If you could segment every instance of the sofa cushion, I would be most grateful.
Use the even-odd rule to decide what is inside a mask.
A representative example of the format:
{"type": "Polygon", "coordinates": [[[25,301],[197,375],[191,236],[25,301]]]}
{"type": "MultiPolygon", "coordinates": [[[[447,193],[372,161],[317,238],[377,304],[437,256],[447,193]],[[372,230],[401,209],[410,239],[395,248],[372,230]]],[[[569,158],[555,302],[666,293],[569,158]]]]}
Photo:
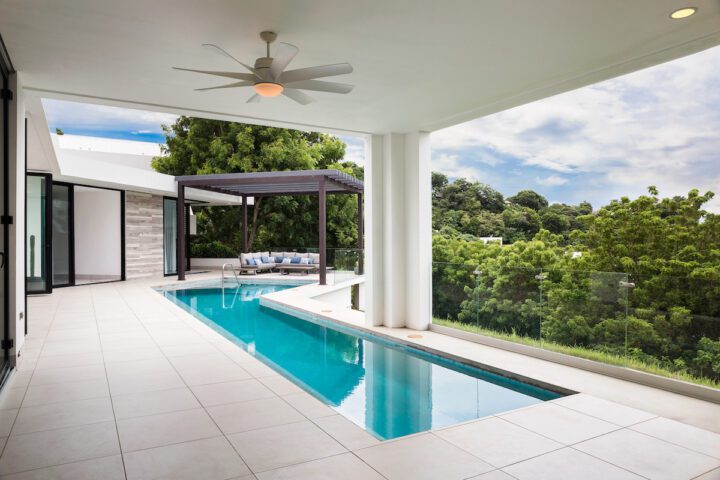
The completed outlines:
{"type": "Polygon", "coordinates": [[[260,258],[263,256],[269,256],[269,252],[253,252],[252,255],[253,258],[260,258]]]}
{"type": "Polygon", "coordinates": [[[281,257],[283,256],[283,252],[270,252],[270,256],[273,257],[281,257]]]}
{"type": "Polygon", "coordinates": [[[309,253],[299,253],[295,255],[301,258],[309,258],[309,253]]]}
{"type": "Polygon", "coordinates": [[[240,257],[241,265],[248,265],[248,259],[253,257],[249,254],[243,253],[241,253],[240,257]]]}
{"type": "Polygon", "coordinates": [[[320,262],[320,254],[318,253],[310,253],[308,254],[312,264],[319,264],[320,262]]]}
{"type": "Polygon", "coordinates": [[[284,252],[283,255],[286,258],[292,258],[296,256],[296,252],[284,252]]]}

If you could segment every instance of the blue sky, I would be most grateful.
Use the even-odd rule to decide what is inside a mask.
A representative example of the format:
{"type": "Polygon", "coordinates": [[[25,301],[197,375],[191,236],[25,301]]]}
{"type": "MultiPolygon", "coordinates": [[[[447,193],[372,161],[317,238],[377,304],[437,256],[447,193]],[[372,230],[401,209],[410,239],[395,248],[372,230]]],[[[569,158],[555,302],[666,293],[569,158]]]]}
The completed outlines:
{"type": "MultiPolygon", "coordinates": [[[[432,168],[453,178],[464,177],[486,183],[508,196],[528,187],[544,195],[551,201],[575,204],[587,199],[597,208],[620,196],[634,197],[646,193],[648,185],[657,185],[662,196],[685,195],[691,187],[719,194],[708,208],[720,213],[720,61],[720,46],[681,59],[448,128],[432,133],[432,168]]],[[[161,143],[164,139],[160,124],[171,124],[176,117],[170,114],[49,100],[44,102],[50,129],[61,128],[65,133],[161,143]]],[[[364,159],[363,139],[341,136],[347,145],[346,158],[362,164],[364,159]]]]}

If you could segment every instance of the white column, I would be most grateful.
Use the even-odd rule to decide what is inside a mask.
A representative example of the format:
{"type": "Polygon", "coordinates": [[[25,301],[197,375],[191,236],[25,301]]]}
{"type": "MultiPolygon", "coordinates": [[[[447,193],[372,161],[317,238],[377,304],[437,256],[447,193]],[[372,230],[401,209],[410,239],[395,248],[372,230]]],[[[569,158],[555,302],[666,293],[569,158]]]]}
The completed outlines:
{"type": "Polygon", "coordinates": [[[428,328],[431,317],[431,187],[429,134],[423,132],[407,133],[395,133],[371,137],[368,143],[366,159],[366,178],[367,272],[366,281],[368,289],[366,315],[368,324],[392,327],[405,327],[421,330],[428,328]]]}
{"type": "Polygon", "coordinates": [[[21,348],[24,342],[25,274],[25,162],[25,106],[22,85],[17,73],[11,75],[9,84],[13,94],[13,99],[10,103],[9,128],[8,190],[9,196],[9,213],[13,218],[13,224],[5,227],[9,229],[9,243],[6,250],[6,266],[9,270],[9,279],[8,292],[9,312],[10,338],[14,339],[14,347],[10,353],[12,362],[15,362],[17,353],[21,348]]]}

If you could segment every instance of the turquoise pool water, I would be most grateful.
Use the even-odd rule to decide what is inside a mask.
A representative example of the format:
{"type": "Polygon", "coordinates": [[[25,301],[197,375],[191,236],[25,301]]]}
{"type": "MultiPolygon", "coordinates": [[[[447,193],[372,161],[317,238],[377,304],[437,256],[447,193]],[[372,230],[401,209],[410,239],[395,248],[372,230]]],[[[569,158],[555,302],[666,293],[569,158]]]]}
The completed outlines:
{"type": "Polygon", "coordinates": [[[560,394],[361,333],[354,330],[321,325],[269,309],[258,304],[260,295],[292,287],[281,285],[248,285],[236,288],[197,288],[163,291],[164,295],[234,341],[244,349],[318,398],[355,423],[382,439],[389,439],[478,418],[560,397],[560,394]]]}

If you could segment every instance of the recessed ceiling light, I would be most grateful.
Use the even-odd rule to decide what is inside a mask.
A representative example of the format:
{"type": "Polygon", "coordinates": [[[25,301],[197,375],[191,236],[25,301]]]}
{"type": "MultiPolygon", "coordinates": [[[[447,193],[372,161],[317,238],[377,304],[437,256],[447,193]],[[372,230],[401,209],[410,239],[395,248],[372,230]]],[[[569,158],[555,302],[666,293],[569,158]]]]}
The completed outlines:
{"type": "Polygon", "coordinates": [[[673,19],[683,19],[691,16],[697,12],[697,7],[686,7],[673,11],[669,16],[673,19]]]}

